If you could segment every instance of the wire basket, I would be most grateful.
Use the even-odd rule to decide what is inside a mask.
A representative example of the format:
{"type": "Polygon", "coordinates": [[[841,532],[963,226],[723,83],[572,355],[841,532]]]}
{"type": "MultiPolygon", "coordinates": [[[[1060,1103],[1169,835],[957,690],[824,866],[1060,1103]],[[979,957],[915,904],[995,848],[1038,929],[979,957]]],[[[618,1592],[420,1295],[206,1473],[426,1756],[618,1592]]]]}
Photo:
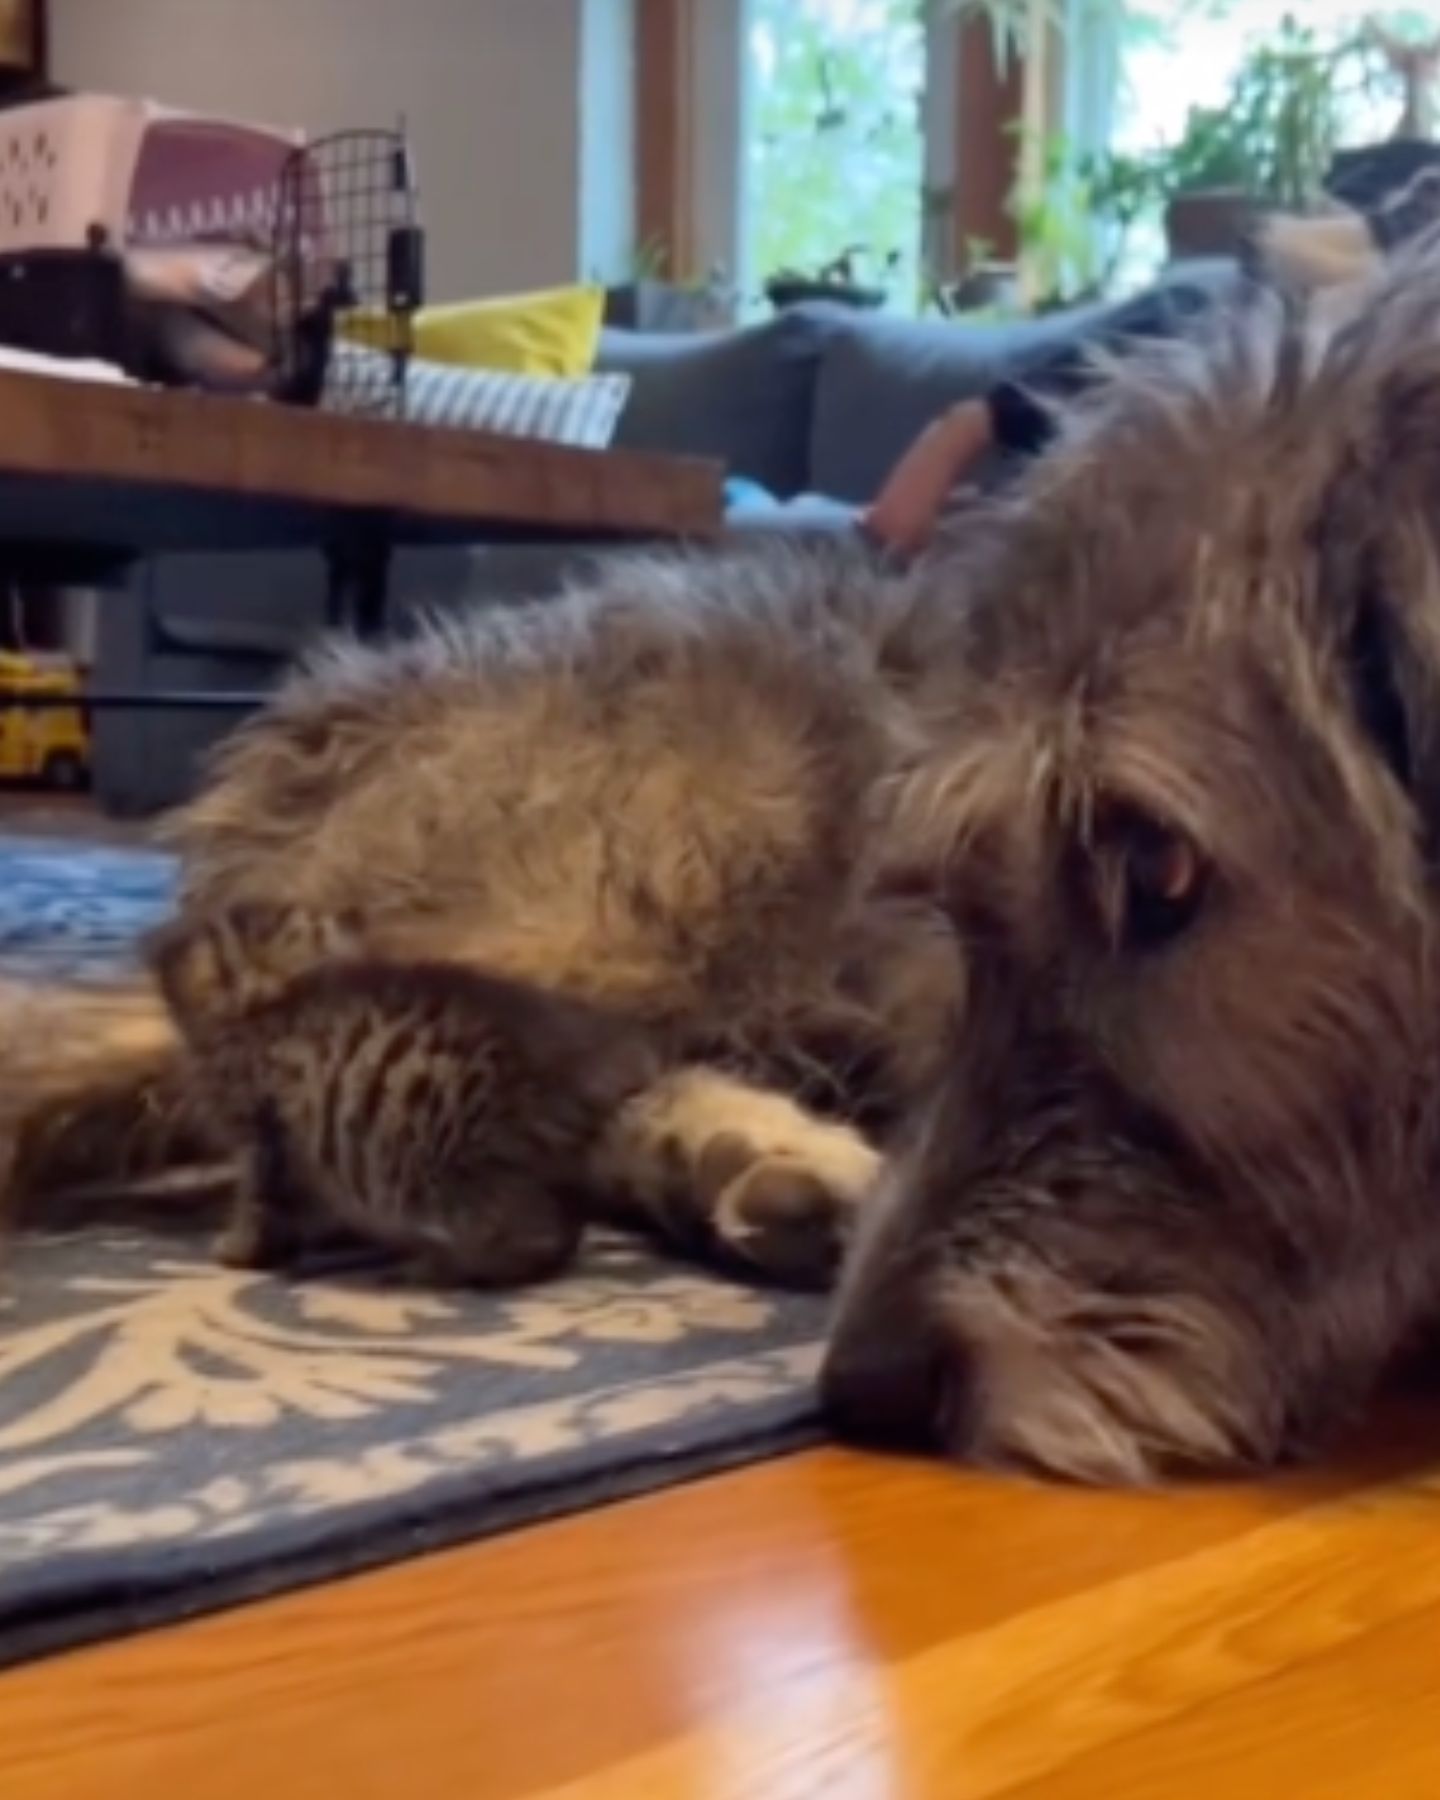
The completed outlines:
{"type": "Polygon", "coordinates": [[[278,183],[272,265],[272,311],[278,398],[305,405],[325,404],[338,410],[392,418],[404,418],[408,367],[413,353],[413,320],[423,298],[423,241],[409,147],[403,132],[368,129],[346,131],[312,141],[288,157],[278,183]]]}

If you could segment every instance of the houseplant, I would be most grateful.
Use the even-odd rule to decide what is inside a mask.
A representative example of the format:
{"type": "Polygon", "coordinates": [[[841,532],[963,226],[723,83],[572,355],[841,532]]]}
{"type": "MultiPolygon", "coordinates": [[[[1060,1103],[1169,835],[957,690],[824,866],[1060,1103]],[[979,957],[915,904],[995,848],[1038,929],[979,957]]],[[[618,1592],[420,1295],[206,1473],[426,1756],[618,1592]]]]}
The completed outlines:
{"type": "Polygon", "coordinates": [[[957,274],[947,279],[928,274],[923,283],[925,309],[932,309],[946,318],[981,313],[1002,315],[1014,311],[1017,302],[1018,274],[1014,263],[997,257],[993,243],[982,237],[969,237],[964,244],[957,274]]]}
{"type": "Polygon", "coordinates": [[[1044,312],[1092,299],[1100,287],[1100,254],[1087,169],[1074,157],[1064,137],[1051,134],[1038,147],[1038,178],[1031,182],[1017,181],[1008,206],[1016,223],[1024,281],[1024,295],[1029,311],[1044,312]]]}
{"type": "Polygon", "coordinates": [[[1437,123],[1437,91],[1440,87],[1440,30],[1424,35],[1389,25],[1382,17],[1370,17],[1362,28],[1365,39],[1377,54],[1385,71],[1398,86],[1403,107],[1394,132],[1395,137],[1430,141],[1435,135],[1437,123]]]}
{"type": "Polygon", "coordinates": [[[723,328],[734,323],[737,296],[723,269],[715,268],[702,278],[679,281],[668,276],[673,262],[667,246],[657,237],[642,243],[633,254],[629,278],[605,287],[605,325],[650,332],[681,333],[723,328]]]}
{"type": "Polygon", "coordinates": [[[900,260],[898,252],[892,252],[884,259],[880,278],[868,281],[860,278],[857,267],[859,260],[869,254],[867,245],[853,245],[848,247],[828,263],[812,271],[789,268],[774,271],[764,282],[764,293],[776,310],[811,301],[824,300],[862,310],[874,310],[883,306],[888,296],[888,283],[900,260]]]}
{"type": "Polygon", "coordinates": [[[1011,203],[1029,276],[1031,309],[1040,313],[1108,297],[1124,262],[1132,231],[1143,217],[1165,203],[1167,192],[1163,167],[1158,157],[1120,152],[1076,153],[1063,137],[1051,136],[1044,148],[1045,180],[1036,195],[1028,201],[1018,189],[1011,203]]]}
{"type": "Polygon", "coordinates": [[[1275,39],[1252,50],[1241,63],[1223,107],[1191,109],[1180,142],[1159,154],[1157,172],[1168,191],[1166,229],[1172,258],[1233,253],[1257,209],[1303,210],[1314,201],[1339,141],[1347,78],[1363,75],[1364,46],[1358,36],[1347,36],[1332,44],[1288,16],[1275,39]]]}
{"type": "Polygon", "coordinates": [[[1064,0],[930,0],[930,11],[933,16],[979,17],[989,22],[993,35],[997,62],[1003,67],[1012,53],[1023,52],[1037,29],[1064,30],[1068,21],[1064,0]]]}
{"type": "Polygon", "coordinates": [[[1227,108],[1191,107],[1181,139],[1172,147],[1155,153],[1151,161],[1155,194],[1163,209],[1165,231],[1170,257],[1180,259],[1232,253],[1252,223],[1263,177],[1249,140],[1227,108]]]}
{"type": "Polygon", "coordinates": [[[1096,248],[1086,220],[1088,180],[1068,154],[1056,154],[1059,141],[1052,130],[1054,54],[1076,25],[1088,30],[1115,27],[1133,18],[1134,0],[1050,0],[925,0],[931,17],[985,20],[991,29],[995,67],[1004,72],[1012,55],[1020,57],[1019,112],[1012,126],[1017,146],[1015,179],[1009,203],[1020,241],[1020,255],[1013,277],[1027,309],[1042,309],[1067,302],[1072,288],[1094,288],[1096,248]]]}
{"type": "MultiPolygon", "coordinates": [[[[985,19],[991,28],[995,66],[1003,72],[1013,54],[1021,57],[1018,132],[1017,206],[1034,206],[1042,200],[1046,177],[1046,147],[1049,136],[1049,92],[1051,84],[1051,50],[1066,32],[1070,14],[1064,0],[929,0],[932,15],[985,19]]],[[[1125,0],[1089,0],[1090,8],[1123,7],[1125,0]]],[[[1022,257],[1022,286],[1029,288],[1034,283],[1022,257]]]]}

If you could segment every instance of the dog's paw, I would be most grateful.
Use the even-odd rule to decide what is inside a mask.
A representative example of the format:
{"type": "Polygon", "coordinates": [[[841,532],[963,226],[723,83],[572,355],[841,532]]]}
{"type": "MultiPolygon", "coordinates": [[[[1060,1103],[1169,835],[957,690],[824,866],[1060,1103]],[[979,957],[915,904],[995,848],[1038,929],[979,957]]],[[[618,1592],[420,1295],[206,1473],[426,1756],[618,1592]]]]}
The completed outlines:
{"type": "Polygon", "coordinates": [[[822,1154],[805,1154],[805,1145],[776,1146],[757,1143],[738,1130],[717,1135],[702,1149],[695,1166],[695,1196],[716,1248],[722,1255],[787,1286],[824,1289],[832,1283],[848,1244],[854,1214],[874,1178],[876,1158],[867,1147],[846,1138],[843,1153],[826,1141],[822,1154]]]}
{"type": "Polygon", "coordinates": [[[787,1096],[702,1066],[679,1070],[634,1098],[615,1116],[593,1160],[593,1181],[622,1218],[642,1219],[687,1254],[797,1288],[827,1287],[847,1246],[855,1216],[873,1188],[880,1166],[880,1155],[850,1126],[816,1116],[787,1096]]]}

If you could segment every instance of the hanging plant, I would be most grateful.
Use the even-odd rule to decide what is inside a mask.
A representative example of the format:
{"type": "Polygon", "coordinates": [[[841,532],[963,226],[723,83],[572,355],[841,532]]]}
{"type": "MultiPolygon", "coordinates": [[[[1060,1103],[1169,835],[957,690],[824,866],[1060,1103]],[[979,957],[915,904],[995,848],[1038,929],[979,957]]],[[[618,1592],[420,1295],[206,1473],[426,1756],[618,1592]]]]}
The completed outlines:
{"type": "Polygon", "coordinates": [[[1062,34],[1068,29],[1068,10],[1063,0],[927,0],[932,17],[983,18],[990,24],[996,64],[1003,72],[1011,55],[1023,52],[1034,30],[1047,27],[1062,34]]]}
{"type": "Polygon", "coordinates": [[[1371,16],[1362,27],[1363,38],[1377,52],[1391,77],[1400,89],[1403,102],[1402,113],[1393,133],[1396,138],[1427,140],[1434,138],[1436,125],[1436,90],[1440,83],[1440,30],[1426,38],[1389,28],[1380,18],[1371,16]]]}

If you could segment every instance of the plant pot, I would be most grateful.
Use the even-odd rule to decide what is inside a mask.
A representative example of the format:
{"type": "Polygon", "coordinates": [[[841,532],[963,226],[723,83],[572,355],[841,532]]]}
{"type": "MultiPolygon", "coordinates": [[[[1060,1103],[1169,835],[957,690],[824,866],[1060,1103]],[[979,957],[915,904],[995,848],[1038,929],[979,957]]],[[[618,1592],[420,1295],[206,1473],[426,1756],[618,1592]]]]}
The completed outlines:
{"type": "Polygon", "coordinates": [[[1170,260],[1175,261],[1240,255],[1256,216],[1257,206],[1246,190],[1235,188],[1182,191],[1172,196],[1166,208],[1165,227],[1170,260]]]}
{"type": "Polygon", "coordinates": [[[722,297],[708,287],[682,286],[658,280],[643,279],[609,287],[605,295],[604,322],[607,327],[618,327],[642,332],[684,334],[722,328],[730,322],[722,297]]]}
{"type": "Polygon", "coordinates": [[[766,281],[764,292],[776,311],[814,301],[825,301],[860,310],[876,310],[883,306],[887,297],[886,289],[797,277],[779,277],[766,281]]]}
{"type": "Polygon", "coordinates": [[[949,310],[958,313],[997,309],[1010,311],[1018,302],[1018,271],[1013,263],[988,262],[978,264],[944,290],[944,299],[949,310]]]}

